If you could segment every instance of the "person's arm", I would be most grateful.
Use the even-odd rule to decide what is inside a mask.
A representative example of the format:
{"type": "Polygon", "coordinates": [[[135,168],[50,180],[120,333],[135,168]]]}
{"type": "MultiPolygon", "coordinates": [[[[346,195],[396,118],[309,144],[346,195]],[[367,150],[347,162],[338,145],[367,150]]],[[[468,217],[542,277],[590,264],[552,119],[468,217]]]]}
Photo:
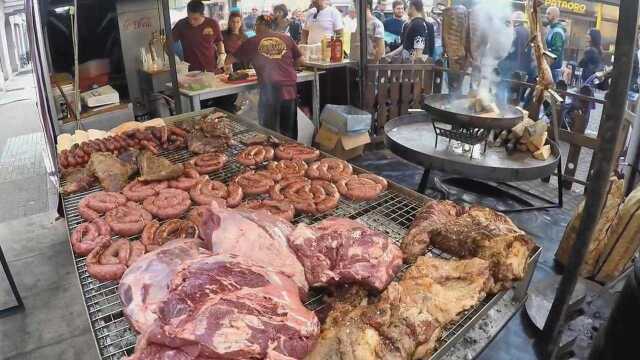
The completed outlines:
{"type": "Polygon", "coordinates": [[[301,42],[302,44],[306,44],[308,43],[309,31],[307,29],[303,29],[302,32],[302,37],[301,42]]]}
{"type": "Polygon", "coordinates": [[[296,68],[300,68],[305,65],[304,64],[304,59],[301,52],[298,47],[293,40],[291,43],[291,53],[294,60],[294,65],[296,68]]]}
{"type": "Polygon", "coordinates": [[[333,12],[333,29],[334,33],[337,38],[342,38],[343,32],[343,23],[342,18],[339,11],[334,8],[332,14],[333,12]]]}
{"type": "Polygon", "coordinates": [[[374,60],[379,61],[383,57],[385,53],[384,32],[384,27],[380,21],[379,23],[375,24],[374,27],[374,60]]]}
{"type": "Polygon", "coordinates": [[[435,49],[435,29],[432,23],[428,22],[424,22],[426,23],[426,38],[425,45],[427,50],[427,54],[432,58],[434,57],[435,49]]]}

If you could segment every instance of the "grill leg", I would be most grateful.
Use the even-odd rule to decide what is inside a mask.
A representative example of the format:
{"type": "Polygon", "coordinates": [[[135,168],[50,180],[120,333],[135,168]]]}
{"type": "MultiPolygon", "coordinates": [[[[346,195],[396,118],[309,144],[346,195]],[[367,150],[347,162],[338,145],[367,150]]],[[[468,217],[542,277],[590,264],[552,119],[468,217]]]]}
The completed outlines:
{"type": "Polygon", "coordinates": [[[20,295],[10,270],[2,249],[0,246],[0,262],[2,266],[5,275],[8,281],[17,304],[9,307],[5,309],[0,310],[0,316],[7,314],[16,310],[22,309],[24,307],[23,302],[20,295]]]}
{"type": "Polygon", "coordinates": [[[430,175],[430,170],[429,168],[425,168],[425,170],[422,176],[421,180],[417,189],[417,192],[421,194],[424,194],[428,184],[430,175]]]}

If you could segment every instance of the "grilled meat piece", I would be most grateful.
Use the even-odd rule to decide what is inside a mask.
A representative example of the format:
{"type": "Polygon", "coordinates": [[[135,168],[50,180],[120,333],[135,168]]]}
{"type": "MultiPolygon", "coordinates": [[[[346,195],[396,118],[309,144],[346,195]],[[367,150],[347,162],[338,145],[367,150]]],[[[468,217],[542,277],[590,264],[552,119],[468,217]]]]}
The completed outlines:
{"type": "Polygon", "coordinates": [[[510,287],[512,282],[523,278],[529,253],[533,247],[533,242],[506,216],[491,209],[480,207],[473,207],[457,218],[448,222],[431,233],[430,239],[433,246],[447,253],[459,258],[479,257],[490,262],[492,274],[496,284],[493,291],[498,291],[510,287]]]}
{"type": "Polygon", "coordinates": [[[209,137],[205,136],[202,132],[193,132],[187,136],[187,140],[188,146],[189,151],[195,154],[203,154],[215,152],[224,152],[227,148],[231,140],[230,137],[209,137]]]}
{"type": "Polygon", "coordinates": [[[141,175],[139,179],[141,181],[158,181],[175,179],[181,176],[184,172],[184,168],[182,164],[174,164],[165,158],[163,157],[153,155],[150,151],[143,151],[138,155],[137,160],[141,175]]]}
{"type": "Polygon", "coordinates": [[[450,201],[430,201],[423,206],[416,216],[407,234],[401,244],[401,249],[404,255],[405,262],[412,263],[420,256],[424,255],[427,249],[431,245],[430,238],[430,234],[437,229],[448,222],[463,214],[467,209],[450,201]]]}
{"type": "Polygon", "coordinates": [[[449,67],[454,70],[460,71],[465,69],[468,62],[468,56],[469,18],[467,8],[461,5],[445,8],[443,18],[443,44],[449,60],[449,67]]]}
{"type": "Polygon", "coordinates": [[[67,195],[88,190],[97,180],[97,179],[93,174],[87,167],[80,168],[62,169],[62,174],[66,182],[62,189],[63,194],[67,195]]]}
{"type": "Polygon", "coordinates": [[[247,72],[243,71],[236,71],[234,72],[233,72],[228,75],[228,80],[231,81],[238,81],[245,80],[249,78],[249,74],[247,72]]]}
{"type": "Polygon", "coordinates": [[[382,295],[377,303],[372,305],[359,305],[349,304],[336,306],[324,326],[315,347],[306,359],[311,360],[410,359],[425,358],[432,354],[443,327],[456,320],[461,313],[477,304],[485,297],[492,284],[488,262],[480,259],[460,260],[446,260],[425,256],[419,258],[414,266],[408,271],[400,282],[392,283],[382,295]]]}
{"type": "Polygon", "coordinates": [[[110,192],[120,192],[128,182],[129,178],[137,171],[136,167],[117,158],[114,154],[105,152],[96,152],[91,155],[91,157],[86,167],[98,178],[105,191],[110,192]]]}

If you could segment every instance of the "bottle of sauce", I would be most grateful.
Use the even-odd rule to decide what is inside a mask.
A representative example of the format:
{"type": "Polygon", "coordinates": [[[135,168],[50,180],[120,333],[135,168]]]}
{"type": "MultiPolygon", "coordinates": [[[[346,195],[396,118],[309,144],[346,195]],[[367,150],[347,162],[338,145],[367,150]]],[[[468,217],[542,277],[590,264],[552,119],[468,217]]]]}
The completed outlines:
{"type": "Polygon", "coordinates": [[[334,63],[341,62],[342,62],[343,54],[343,44],[341,39],[337,37],[333,37],[331,43],[331,54],[330,61],[334,63]]]}
{"type": "Polygon", "coordinates": [[[331,38],[325,35],[321,40],[321,58],[323,62],[330,62],[331,56],[331,38]]]}

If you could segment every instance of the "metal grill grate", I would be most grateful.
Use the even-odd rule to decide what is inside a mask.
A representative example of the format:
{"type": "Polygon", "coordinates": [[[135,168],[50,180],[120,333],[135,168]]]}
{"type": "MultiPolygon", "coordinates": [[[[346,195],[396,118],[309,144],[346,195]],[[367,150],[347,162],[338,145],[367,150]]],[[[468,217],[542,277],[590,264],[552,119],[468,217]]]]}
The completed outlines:
{"type": "MultiPolygon", "coordinates": [[[[116,282],[101,283],[95,280],[86,272],[85,257],[76,257],[75,261],[87,311],[101,357],[106,360],[119,359],[132,354],[136,340],[136,335],[123,315],[122,308],[118,295],[116,282]]],[[[397,192],[392,185],[389,190],[380,195],[376,200],[368,202],[353,202],[342,198],[337,208],[330,212],[316,216],[298,215],[293,222],[312,224],[331,216],[345,217],[358,221],[386,234],[399,245],[421,205],[422,200],[397,192]]],[[[213,179],[225,182],[244,170],[244,166],[235,161],[235,156],[246,147],[240,142],[258,133],[236,121],[229,120],[230,127],[234,132],[235,143],[225,152],[230,159],[221,170],[208,176],[213,179]]],[[[478,317],[490,308],[500,296],[494,296],[486,299],[480,304],[469,311],[443,335],[439,351],[433,358],[454,343],[458,336],[478,317]]],[[[102,190],[99,186],[95,186],[88,191],[63,197],[63,202],[69,234],[84,221],[78,214],[78,204],[81,199],[91,193],[102,190]]],[[[160,154],[175,163],[183,163],[193,156],[187,149],[177,151],[166,151],[160,154]]],[[[323,293],[316,293],[304,304],[312,310],[322,308],[323,293]]],[[[429,249],[432,255],[447,258],[452,258],[436,249],[429,249]]],[[[139,234],[129,239],[139,239],[139,234]]],[[[61,187],[66,183],[62,180],[61,187]]]]}

